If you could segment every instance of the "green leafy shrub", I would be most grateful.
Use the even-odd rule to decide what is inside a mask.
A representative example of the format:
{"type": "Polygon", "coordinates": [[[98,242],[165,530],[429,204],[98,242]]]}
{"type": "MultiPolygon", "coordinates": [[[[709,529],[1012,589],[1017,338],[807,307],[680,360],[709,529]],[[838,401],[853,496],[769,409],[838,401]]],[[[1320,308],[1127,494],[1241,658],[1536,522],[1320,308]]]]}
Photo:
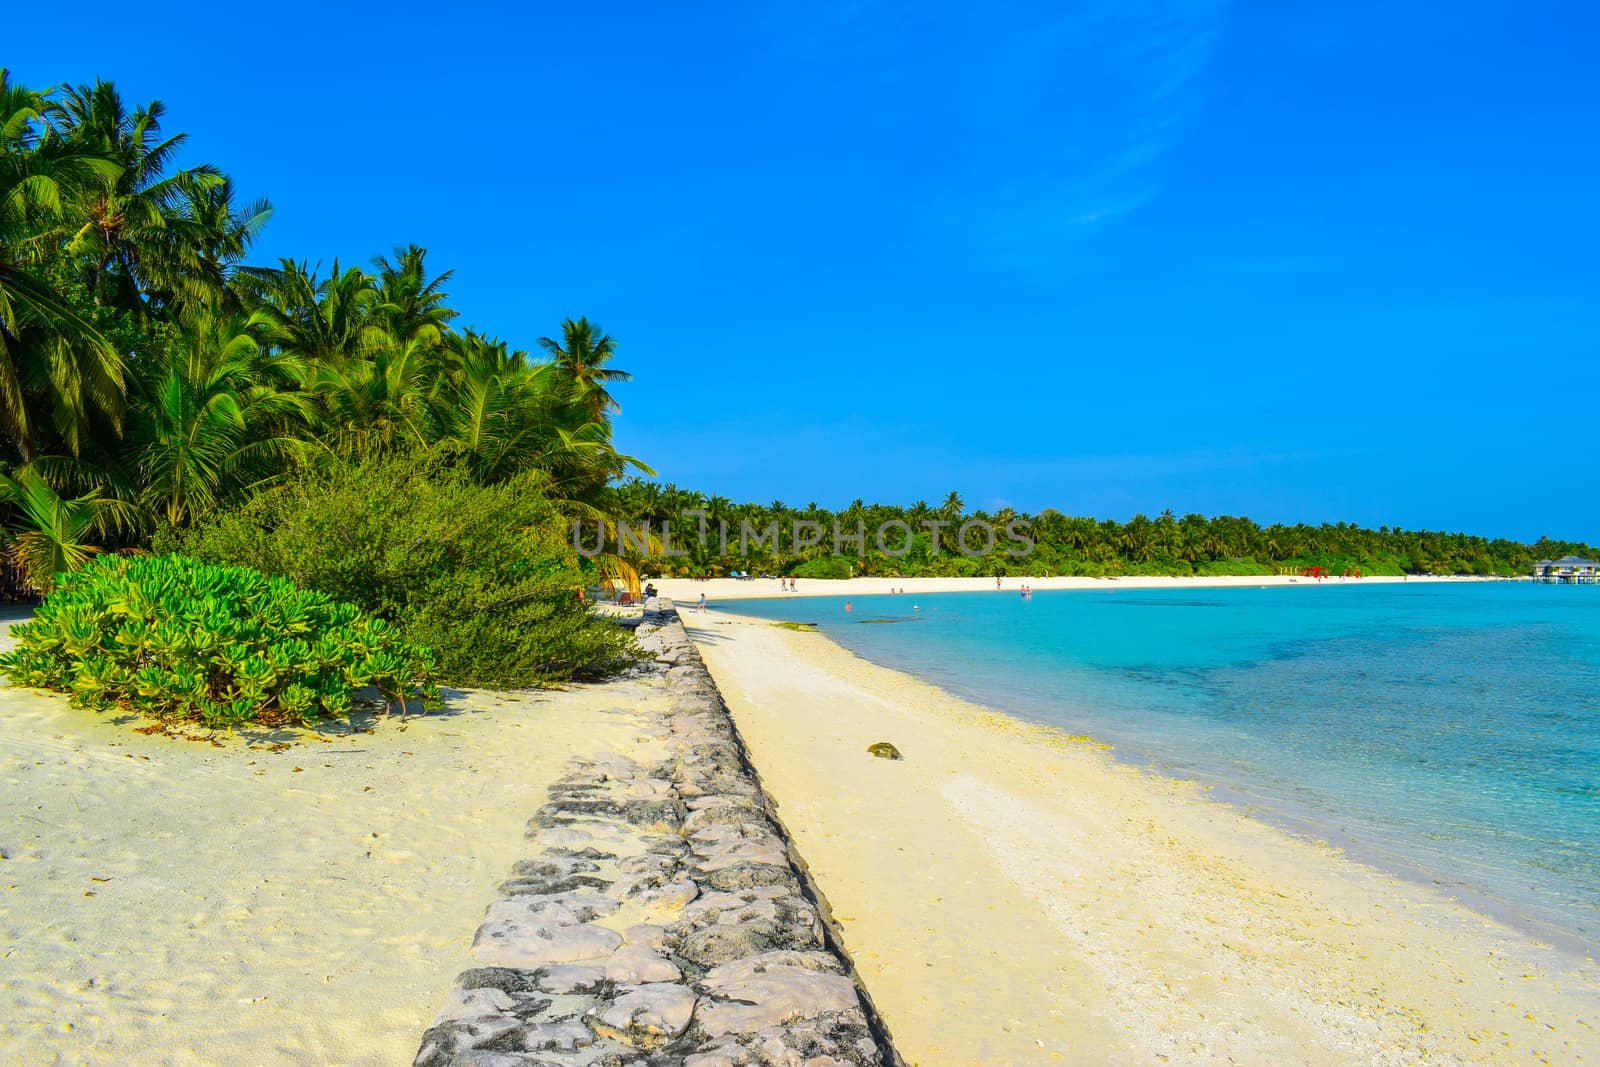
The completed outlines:
{"type": "Polygon", "coordinates": [[[14,684],[70,693],[75,704],[99,710],[126,709],[159,719],[197,721],[214,728],[261,724],[309,723],[320,716],[349,714],[352,691],[371,685],[390,700],[438,700],[429,652],[404,642],[394,626],[323,594],[297,589],[292,582],[240,567],[211,565],[176,556],[131,558],[105,555],[84,568],[64,576],[29,622],[11,627],[18,645],[0,657],[0,668],[14,684]]]}
{"type": "Polygon", "coordinates": [[[636,653],[628,632],[592,612],[577,593],[598,576],[583,570],[568,526],[539,490],[536,476],[522,476],[494,486],[481,486],[439,457],[398,455],[303,470],[281,485],[181,536],[181,551],[196,558],[246,565],[350,602],[399,626],[406,638],[434,650],[441,680],[457,685],[508,688],[553,684],[578,676],[599,676],[630,662],[636,653]]]}

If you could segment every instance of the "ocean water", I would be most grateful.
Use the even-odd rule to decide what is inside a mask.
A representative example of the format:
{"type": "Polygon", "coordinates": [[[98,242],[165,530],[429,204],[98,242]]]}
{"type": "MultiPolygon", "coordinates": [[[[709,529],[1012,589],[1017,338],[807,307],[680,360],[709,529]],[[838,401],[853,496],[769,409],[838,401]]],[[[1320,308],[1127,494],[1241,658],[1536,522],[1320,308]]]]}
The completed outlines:
{"type": "Polygon", "coordinates": [[[1356,856],[1441,888],[1569,948],[1600,945],[1600,588],[1512,583],[1361,585],[1335,582],[1316,587],[1155,590],[1120,588],[1035,593],[1030,601],[1006,592],[859,597],[848,615],[841,597],[715,603],[718,610],[817,624],[829,637],[870,660],[917,675],[994,708],[1111,742],[1118,756],[1211,784],[1255,814],[1346,847],[1356,856]]]}

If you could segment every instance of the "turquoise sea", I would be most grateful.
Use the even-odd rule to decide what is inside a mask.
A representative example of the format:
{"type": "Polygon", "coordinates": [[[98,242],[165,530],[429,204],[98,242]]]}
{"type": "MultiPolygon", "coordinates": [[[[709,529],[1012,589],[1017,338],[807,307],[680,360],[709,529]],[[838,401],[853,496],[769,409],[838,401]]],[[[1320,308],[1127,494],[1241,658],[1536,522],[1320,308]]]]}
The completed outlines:
{"type": "Polygon", "coordinates": [[[1111,742],[1120,757],[1207,782],[1254,814],[1344,846],[1359,858],[1433,884],[1567,948],[1600,945],[1600,588],[1518,584],[1334,583],[1314,587],[1142,590],[1108,584],[1104,590],[1037,592],[1027,601],[1015,591],[858,597],[847,615],[842,597],[714,603],[719,610],[817,624],[829,637],[872,661],[912,673],[992,707],[1111,742]]]}

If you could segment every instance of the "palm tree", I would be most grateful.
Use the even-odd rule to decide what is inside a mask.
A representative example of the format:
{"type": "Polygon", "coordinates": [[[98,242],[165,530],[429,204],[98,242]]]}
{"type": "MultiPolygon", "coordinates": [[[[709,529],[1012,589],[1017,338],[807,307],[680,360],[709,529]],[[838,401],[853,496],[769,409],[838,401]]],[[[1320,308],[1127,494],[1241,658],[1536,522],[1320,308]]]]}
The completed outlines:
{"type": "MultiPolygon", "coordinates": [[[[592,402],[575,398],[571,379],[558,363],[535,364],[503,342],[470,332],[448,335],[441,349],[432,404],[434,440],[467,456],[478,479],[498,482],[524,471],[568,520],[600,524],[608,546],[617,547],[615,482],[634,471],[649,475],[656,473],[637,458],[617,452],[605,414],[595,416],[592,402]]],[[[637,595],[641,585],[635,561],[614,550],[592,558],[606,582],[623,584],[637,595]]],[[[650,552],[660,552],[660,544],[652,537],[650,552]]]]}
{"type": "Polygon", "coordinates": [[[33,587],[46,594],[53,590],[56,576],[77,569],[104,550],[91,542],[133,522],[133,509],[123,501],[102,498],[98,490],[76,499],[62,498],[35,472],[25,468],[9,476],[0,474],[0,501],[13,506],[17,514],[10,524],[14,539],[9,550],[13,563],[33,587]]]}
{"type": "Polygon", "coordinates": [[[272,206],[265,198],[239,204],[231,179],[214,182],[189,182],[184,185],[185,211],[192,224],[192,236],[195,241],[195,267],[201,283],[197,288],[203,297],[219,296],[222,311],[233,312],[241,308],[245,294],[239,290],[254,291],[261,274],[257,269],[242,265],[242,260],[272,215],[272,206]]]}
{"type": "Polygon", "coordinates": [[[113,181],[81,189],[74,205],[76,227],[66,250],[81,266],[84,278],[96,302],[109,303],[145,318],[151,301],[162,304],[180,296],[193,301],[207,298],[209,276],[199,252],[198,225],[184,210],[189,195],[199,195],[225,180],[216,168],[206,164],[167,174],[188,135],[162,137],[161,124],[166,108],[159,100],[129,112],[113,83],[98,80],[94,85],[62,86],[47,118],[62,138],[92,154],[114,161],[120,168],[113,181]]]}
{"type": "Polygon", "coordinates": [[[373,278],[354,266],[343,270],[335,258],[330,276],[322,280],[306,263],[283,259],[276,270],[257,272],[260,307],[266,311],[270,325],[266,337],[279,351],[313,364],[337,365],[370,354],[394,342],[376,313],[381,301],[373,278]]]}
{"type": "Polygon", "coordinates": [[[574,404],[564,376],[554,364],[532,364],[524,351],[510,349],[505,342],[470,332],[448,335],[433,372],[435,381],[431,410],[434,420],[432,442],[451,442],[472,459],[479,478],[495,482],[527,468],[543,470],[551,487],[564,500],[588,500],[633,468],[652,475],[648,466],[615,451],[608,421],[590,418],[588,407],[574,404]]]}
{"type": "Polygon", "coordinates": [[[630,381],[632,376],[627,372],[605,366],[615,354],[615,341],[585,318],[562,320],[562,341],[542,336],[538,342],[551,356],[555,365],[575,390],[576,397],[589,411],[592,418],[598,421],[603,415],[620,413],[620,405],[606,388],[608,383],[630,381]]]}
{"type": "Polygon", "coordinates": [[[37,435],[53,423],[67,448],[76,454],[90,418],[99,413],[115,425],[121,412],[124,367],[121,356],[84,313],[44,273],[68,225],[67,205],[116,178],[118,164],[60,139],[43,122],[49,107],[42,96],[13,83],[0,67],[0,413],[24,461],[36,454],[37,435]]]}
{"type": "Polygon", "coordinates": [[[394,348],[380,349],[370,357],[337,362],[297,361],[294,370],[306,394],[316,397],[320,406],[315,420],[328,442],[341,454],[370,455],[399,446],[423,444],[436,440],[427,383],[431,370],[429,347],[415,341],[394,348]]]}
{"type": "Polygon", "coordinates": [[[561,395],[551,366],[532,366],[523,351],[510,349],[506,343],[470,331],[449,336],[436,372],[432,409],[435,420],[432,441],[449,441],[469,458],[479,478],[496,482],[537,463],[555,441],[560,427],[554,410],[561,395]]]}
{"type": "Polygon", "coordinates": [[[179,527],[210,511],[233,490],[253,484],[277,472],[305,449],[297,433],[311,413],[305,395],[279,386],[253,331],[262,327],[264,316],[259,314],[249,319],[203,317],[177,334],[158,363],[139,379],[127,437],[142,501],[150,511],[179,527]]]}
{"type": "Polygon", "coordinates": [[[442,288],[454,272],[448,271],[428,280],[425,263],[426,250],[413,244],[393,251],[397,260],[393,263],[383,257],[376,257],[373,262],[379,271],[376,281],[379,301],[376,313],[384,322],[391,336],[399,343],[418,342],[434,345],[439,344],[449,329],[449,323],[460,314],[447,306],[448,295],[442,288]]]}

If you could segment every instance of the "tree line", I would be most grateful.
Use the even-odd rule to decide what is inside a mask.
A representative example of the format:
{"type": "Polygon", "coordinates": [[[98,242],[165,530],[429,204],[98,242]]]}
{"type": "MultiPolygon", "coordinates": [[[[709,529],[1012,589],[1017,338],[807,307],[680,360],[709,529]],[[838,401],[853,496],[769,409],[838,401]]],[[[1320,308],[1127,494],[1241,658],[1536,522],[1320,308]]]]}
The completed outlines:
{"type": "Polygon", "coordinates": [[[1164,512],[1153,518],[1140,514],[1125,522],[1068,515],[1050,508],[1033,515],[1006,508],[994,512],[969,508],[955,491],[936,506],[921,500],[907,507],[854,501],[842,509],[735,501],[634,478],[617,488],[616,501],[625,527],[671,525],[674,556],[658,550],[639,561],[643,572],[672,575],[724,575],[736,570],[819,578],[859,575],[914,576],[1043,575],[1236,575],[1269,574],[1321,566],[1331,573],[1512,575],[1528,573],[1534,561],[1568,554],[1595,555],[1591,545],[1543,538],[1534,544],[1455,533],[1382,526],[1375,530],[1347,523],[1312,525],[1259,524],[1245,517],[1164,512]],[[987,536],[970,530],[966,543],[959,540],[963,523],[1004,532],[1019,520],[1030,532],[1033,550],[1022,555],[1004,534],[989,545],[987,536]],[[822,530],[818,543],[797,548],[789,532],[799,522],[822,530]],[[740,538],[741,530],[767,531],[775,524],[782,533],[774,550],[769,539],[740,538]],[[876,530],[892,529],[881,547],[876,530]]]}

